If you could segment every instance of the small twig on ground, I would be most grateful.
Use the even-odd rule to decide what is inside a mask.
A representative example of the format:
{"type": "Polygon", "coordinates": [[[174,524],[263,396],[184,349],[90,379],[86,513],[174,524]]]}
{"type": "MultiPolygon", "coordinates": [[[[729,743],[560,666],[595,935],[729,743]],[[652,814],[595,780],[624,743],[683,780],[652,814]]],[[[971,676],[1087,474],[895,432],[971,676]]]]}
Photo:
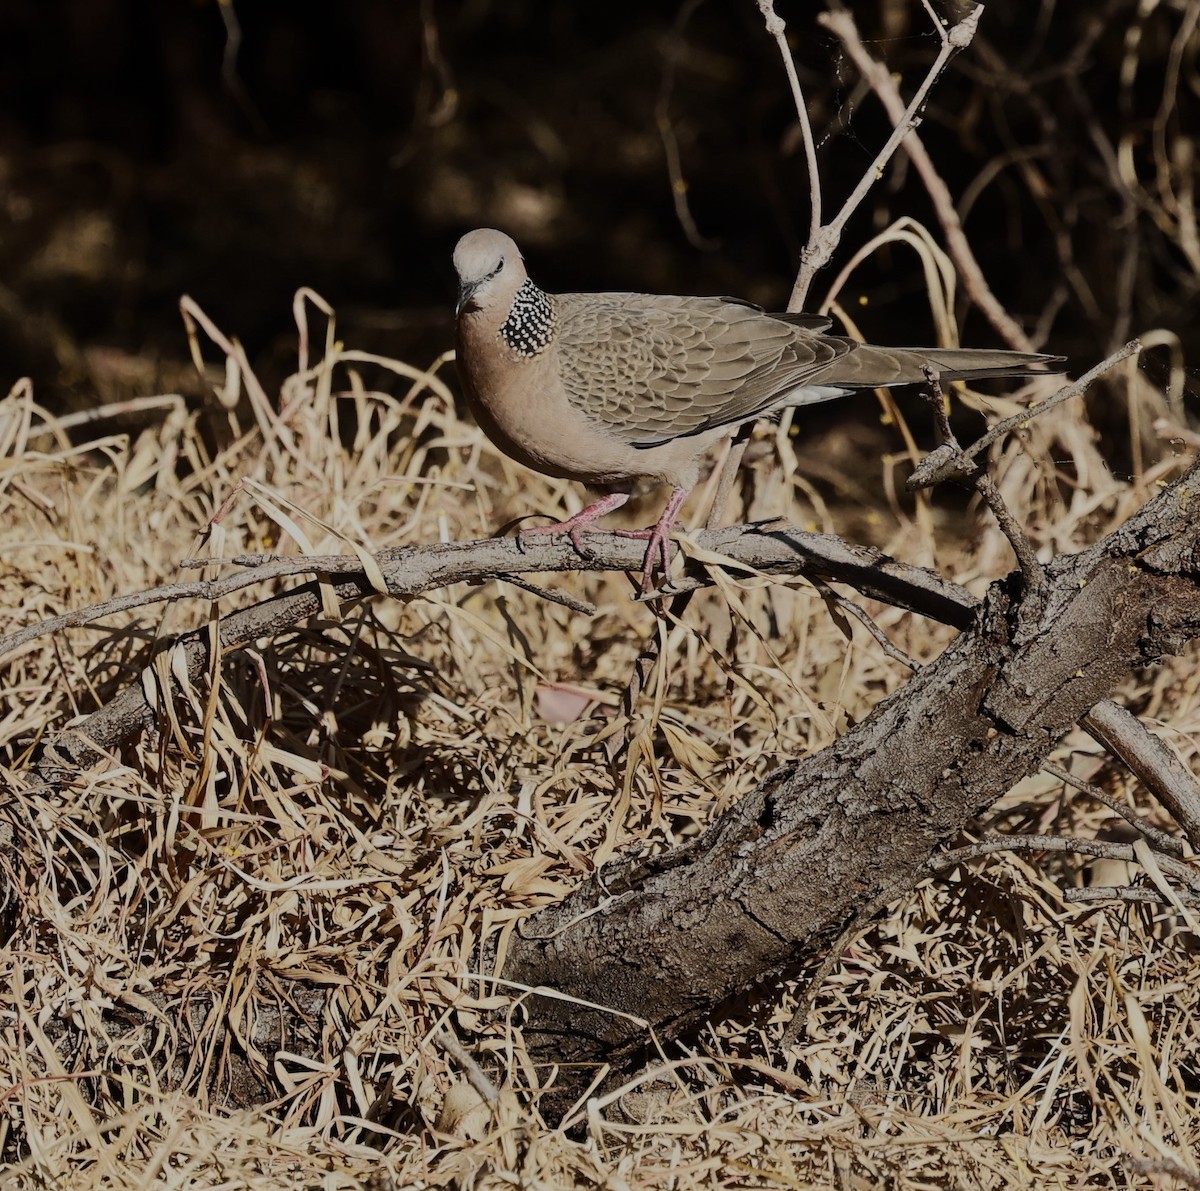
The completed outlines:
{"type": "MultiPolygon", "coordinates": [[[[1130,903],[1143,903],[1167,905],[1171,904],[1168,898],[1158,890],[1147,887],[1093,886],[1084,888],[1060,890],[1064,902],[1075,904],[1086,904],[1107,901],[1122,901],[1130,903]]],[[[1177,892],[1176,896],[1187,906],[1200,906],[1200,894],[1177,892]]]]}
{"type": "Polygon", "coordinates": [[[1181,1181],[1189,1188],[1200,1191],[1200,1173],[1185,1167],[1180,1163],[1169,1158],[1142,1159],[1127,1157],[1122,1164],[1130,1173],[1144,1176],[1163,1175],[1181,1181]]]}
{"type": "MultiPolygon", "coordinates": [[[[1034,851],[1077,854],[1095,858],[1116,860],[1140,864],[1134,845],[1110,841],[1082,838],[1039,835],[1003,835],[990,837],[976,843],[933,855],[925,864],[930,872],[939,873],[967,861],[1005,851],[1034,851]]],[[[1195,893],[1200,892],[1200,875],[1189,865],[1171,856],[1155,853],[1155,859],[1164,874],[1168,874],[1195,893]]]]}
{"type": "Polygon", "coordinates": [[[453,1058],[463,1072],[472,1088],[487,1102],[491,1104],[498,1103],[500,1096],[499,1091],[470,1054],[448,1028],[443,1028],[433,1035],[434,1042],[453,1058]]]}
{"type": "Polygon", "coordinates": [[[1043,770],[1075,789],[1087,795],[1107,807],[1122,818],[1159,850],[1180,857],[1184,855],[1184,847],[1181,841],[1147,822],[1133,810],[1118,801],[1101,788],[1085,781],[1053,762],[1045,761],[1042,766],[1043,770]]]}

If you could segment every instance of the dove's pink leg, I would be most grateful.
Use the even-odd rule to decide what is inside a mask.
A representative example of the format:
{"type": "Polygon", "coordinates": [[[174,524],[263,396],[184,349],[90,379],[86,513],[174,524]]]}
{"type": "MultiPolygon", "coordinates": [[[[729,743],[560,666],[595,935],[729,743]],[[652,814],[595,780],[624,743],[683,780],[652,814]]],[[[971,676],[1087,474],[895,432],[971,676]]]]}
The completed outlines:
{"type": "MultiPolygon", "coordinates": [[[[648,541],[642,572],[641,593],[647,595],[653,588],[653,574],[656,557],[661,557],[664,577],[669,569],[670,535],[681,508],[690,493],[690,488],[675,487],[661,516],[655,526],[640,530],[615,529],[614,535],[648,541]]],[[[607,495],[566,520],[545,525],[534,526],[520,531],[519,537],[565,533],[582,556],[587,553],[582,540],[583,531],[591,527],[597,520],[625,504],[629,498],[628,494],[617,492],[607,495]]]]}
{"type": "Polygon", "coordinates": [[[521,539],[527,536],[565,533],[581,556],[587,554],[582,539],[582,532],[593,525],[595,521],[625,504],[629,498],[628,493],[614,492],[603,497],[566,520],[522,529],[518,535],[521,539]]]}
{"type": "Polygon", "coordinates": [[[644,596],[653,589],[653,572],[656,555],[661,556],[664,578],[669,570],[670,534],[682,506],[690,493],[690,488],[675,487],[661,516],[653,527],[638,531],[616,530],[617,535],[647,540],[648,544],[643,564],[641,592],[644,596]]]}

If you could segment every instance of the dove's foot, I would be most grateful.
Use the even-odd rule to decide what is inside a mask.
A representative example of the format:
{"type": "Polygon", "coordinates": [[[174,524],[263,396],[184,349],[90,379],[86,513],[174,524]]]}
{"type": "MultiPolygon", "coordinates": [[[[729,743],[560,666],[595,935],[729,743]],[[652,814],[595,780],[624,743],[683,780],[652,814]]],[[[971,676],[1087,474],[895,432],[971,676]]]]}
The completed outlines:
{"type": "Polygon", "coordinates": [[[618,492],[608,494],[571,517],[562,521],[522,529],[518,535],[520,541],[532,536],[557,535],[565,534],[581,557],[591,557],[582,539],[583,532],[592,527],[597,520],[625,504],[629,499],[628,494],[618,492]]]}
{"type": "Polygon", "coordinates": [[[663,579],[668,576],[670,563],[670,535],[681,508],[689,493],[690,489],[675,487],[664,510],[657,523],[652,527],[637,531],[616,531],[619,535],[647,540],[647,548],[644,558],[640,591],[641,596],[647,596],[654,588],[653,574],[657,557],[661,559],[663,579]]]}

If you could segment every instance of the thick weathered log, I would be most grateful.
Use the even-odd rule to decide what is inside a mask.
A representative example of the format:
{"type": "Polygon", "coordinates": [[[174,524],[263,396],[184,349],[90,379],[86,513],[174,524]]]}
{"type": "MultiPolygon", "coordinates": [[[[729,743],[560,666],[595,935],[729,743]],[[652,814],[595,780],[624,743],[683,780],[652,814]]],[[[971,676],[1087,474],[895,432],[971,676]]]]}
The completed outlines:
{"type": "Polygon", "coordinates": [[[1200,527],[1193,496],[1200,468],[1196,468],[1097,546],[1050,563],[1045,587],[1023,602],[1016,576],[993,586],[969,630],[854,729],[818,754],[781,768],[695,840],[663,856],[613,861],[565,901],[537,912],[510,948],[502,975],[521,984],[553,987],[560,997],[530,996],[526,1039],[537,1059],[561,1066],[551,1111],[567,1107],[604,1062],[620,1070],[638,1063],[654,1034],[660,1042],[699,1026],[722,1000],[769,975],[816,956],[890,896],[917,883],[931,855],[976,815],[1036,768],[1062,735],[1130,673],[1200,634],[1200,527]]]}

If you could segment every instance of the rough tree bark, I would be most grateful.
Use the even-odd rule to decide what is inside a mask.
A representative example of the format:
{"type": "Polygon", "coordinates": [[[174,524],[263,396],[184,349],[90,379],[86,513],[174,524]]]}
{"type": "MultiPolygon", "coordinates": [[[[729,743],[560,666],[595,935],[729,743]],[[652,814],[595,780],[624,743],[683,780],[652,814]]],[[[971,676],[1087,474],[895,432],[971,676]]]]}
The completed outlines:
{"type": "Polygon", "coordinates": [[[501,975],[522,984],[552,987],[560,996],[530,995],[525,1036],[534,1058],[561,1069],[545,1109],[565,1110],[586,1087],[601,1063],[625,1073],[645,1059],[653,1039],[677,1038],[705,1022],[722,1000],[781,970],[822,955],[834,942],[924,875],[929,858],[975,816],[1037,767],[1060,738],[1134,669],[1176,651],[1200,633],[1199,464],[1100,544],[1049,564],[1043,589],[1026,593],[1017,572],[993,586],[967,632],[845,736],[815,755],[781,768],[691,843],[656,858],[616,859],[565,901],[534,914],[510,948],[501,975]],[[564,996],[607,1008],[589,1008],[564,996]]]}

